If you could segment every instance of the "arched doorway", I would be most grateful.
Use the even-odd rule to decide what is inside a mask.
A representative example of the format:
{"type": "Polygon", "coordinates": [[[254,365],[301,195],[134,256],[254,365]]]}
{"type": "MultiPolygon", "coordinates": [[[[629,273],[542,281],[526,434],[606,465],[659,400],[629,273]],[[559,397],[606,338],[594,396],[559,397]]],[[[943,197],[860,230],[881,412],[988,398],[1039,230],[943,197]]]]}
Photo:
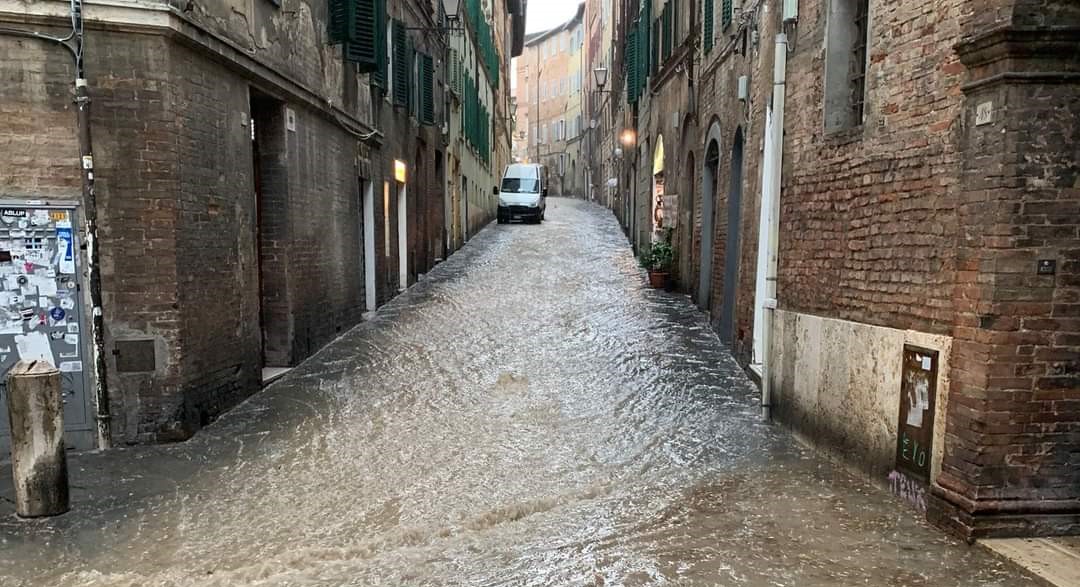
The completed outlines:
{"type": "Polygon", "coordinates": [[[734,143],[732,148],[730,182],[727,207],[727,221],[723,291],[720,320],[720,339],[728,344],[732,341],[735,321],[735,300],[737,293],[737,285],[739,261],[740,226],[743,177],[743,155],[744,151],[742,127],[736,129],[734,143]]]}
{"type": "Polygon", "coordinates": [[[720,134],[718,125],[714,123],[709,132],[702,171],[701,194],[702,205],[699,277],[697,296],[698,307],[707,311],[711,308],[711,295],[714,237],[715,196],[719,165],[719,144],[720,134]]]}

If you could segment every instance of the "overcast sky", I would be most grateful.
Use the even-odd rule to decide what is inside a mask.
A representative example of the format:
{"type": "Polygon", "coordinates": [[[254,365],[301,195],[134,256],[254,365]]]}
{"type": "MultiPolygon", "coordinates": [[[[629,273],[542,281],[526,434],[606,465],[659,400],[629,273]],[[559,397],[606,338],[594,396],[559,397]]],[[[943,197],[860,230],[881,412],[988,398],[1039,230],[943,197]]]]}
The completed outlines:
{"type": "Polygon", "coordinates": [[[572,18],[581,0],[528,0],[526,19],[526,32],[531,33],[546,30],[562,23],[572,18]]]}

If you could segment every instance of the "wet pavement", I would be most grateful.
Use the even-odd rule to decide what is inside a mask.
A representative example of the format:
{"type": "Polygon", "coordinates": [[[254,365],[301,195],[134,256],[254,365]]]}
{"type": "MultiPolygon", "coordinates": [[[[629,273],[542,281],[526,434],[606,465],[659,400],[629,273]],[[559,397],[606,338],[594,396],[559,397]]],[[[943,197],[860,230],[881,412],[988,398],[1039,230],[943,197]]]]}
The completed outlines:
{"type": "MultiPolygon", "coordinates": [[[[78,456],[72,462],[74,512],[47,521],[17,521],[9,500],[0,500],[0,585],[187,586],[683,585],[797,587],[872,585],[1014,587],[1038,583],[981,548],[961,544],[930,528],[901,502],[801,447],[781,428],[760,423],[755,390],[685,296],[649,290],[611,213],[584,202],[551,198],[544,225],[493,225],[369,320],[186,443],[78,456]]],[[[0,475],[0,495],[11,497],[7,471],[0,475]]]]}

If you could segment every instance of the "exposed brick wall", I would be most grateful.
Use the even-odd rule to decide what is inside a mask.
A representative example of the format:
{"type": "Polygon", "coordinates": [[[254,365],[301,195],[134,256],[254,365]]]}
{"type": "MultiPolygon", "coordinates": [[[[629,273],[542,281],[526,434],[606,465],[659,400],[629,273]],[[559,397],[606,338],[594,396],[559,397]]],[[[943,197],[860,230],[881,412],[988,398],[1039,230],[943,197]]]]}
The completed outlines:
{"type": "MultiPolygon", "coordinates": [[[[1077,532],[1080,528],[1080,473],[1075,456],[1080,448],[1080,192],[1076,191],[1080,174],[1076,146],[1080,140],[1080,85],[1052,72],[1080,72],[1075,31],[1069,37],[1011,28],[1000,16],[1014,11],[1017,24],[1031,23],[1031,13],[1003,1],[994,6],[982,5],[982,14],[998,15],[989,29],[981,16],[972,16],[961,50],[972,82],[965,88],[964,132],[961,143],[965,152],[958,217],[963,236],[959,246],[953,379],[942,471],[931,500],[930,515],[935,522],[967,538],[991,535],[1077,532]],[[993,105],[992,119],[976,125],[975,112],[981,103],[993,105]],[[1041,259],[1057,262],[1056,275],[1039,275],[1035,268],[1041,259]],[[1002,71],[1028,73],[1022,83],[999,75],[1002,71]]],[[[1054,23],[1080,27],[1080,11],[1054,23]]]]}
{"type": "Polygon", "coordinates": [[[827,1],[809,0],[800,3],[800,22],[788,66],[785,153],[779,261],[779,300],[784,308],[878,325],[936,333],[950,332],[957,229],[955,198],[958,157],[956,138],[963,68],[951,48],[959,36],[960,0],[929,3],[913,0],[871,4],[865,120],[861,127],[830,134],[824,130],[824,69],[827,1]]]}
{"type": "Polygon", "coordinates": [[[0,194],[10,197],[37,194],[76,200],[81,192],[81,179],[78,173],[72,173],[70,169],[78,169],[78,150],[73,88],[74,67],[69,52],[36,40],[0,36],[0,71],[4,72],[4,81],[0,85],[0,151],[3,155],[6,167],[0,175],[0,194]]]}
{"type": "MultiPolygon", "coordinates": [[[[711,126],[715,121],[720,129],[718,169],[713,197],[712,270],[709,309],[714,328],[720,328],[729,231],[736,224],[738,230],[734,295],[734,311],[731,329],[731,351],[744,366],[752,361],[753,320],[760,208],[762,150],[766,108],[772,93],[771,63],[772,47],[773,25],[767,18],[759,27],[760,45],[756,47],[750,42],[749,29],[738,22],[718,34],[717,45],[702,61],[698,85],[700,110],[697,130],[700,155],[697,159],[699,174],[704,170],[711,126]],[[737,129],[743,136],[742,193],[737,218],[730,218],[729,197],[732,189],[733,149],[737,129]],[[738,77],[746,75],[750,81],[748,101],[739,100],[737,93],[738,77]]],[[[704,193],[695,202],[694,221],[696,251],[704,250],[702,240],[710,237],[701,233],[704,193]]],[[[699,194],[704,188],[698,176],[699,194]]]]}
{"type": "Polygon", "coordinates": [[[176,106],[168,89],[170,76],[167,43],[160,37],[98,33],[91,48],[100,58],[86,65],[91,94],[100,226],[101,262],[107,346],[117,339],[154,339],[162,342],[170,357],[161,357],[153,373],[119,373],[110,360],[110,407],[115,421],[127,424],[114,427],[114,434],[125,442],[139,442],[154,438],[180,406],[182,342],[177,277],[177,239],[179,204],[175,197],[179,182],[176,106]]]}
{"type": "MultiPolygon", "coordinates": [[[[153,371],[119,374],[110,355],[111,406],[117,442],[141,442],[183,439],[258,388],[262,345],[253,164],[248,89],[255,82],[197,52],[159,35],[96,31],[90,41],[87,71],[91,89],[107,343],[120,339],[154,339],[159,355],[153,371]]],[[[286,363],[293,365],[360,320],[363,297],[360,203],[355,138],[324,117],[291,103],[297,114],[297,133],[289,133],[280,170],[267,169],[265,180],[282,182],[284,197],[268,208],[279,223],[280,289],[290,329],[285,332],[286,363]]],[[[0,54],[16,57],[0,65],[7,82],[0,91],[0,141],[5,153],[20,152],[26,156],[10,159],[12,173],[3,175],[0,192],[11,197],[79,198],[79,183],[69,57],[44,45],[2,37],[0,54]]]]}

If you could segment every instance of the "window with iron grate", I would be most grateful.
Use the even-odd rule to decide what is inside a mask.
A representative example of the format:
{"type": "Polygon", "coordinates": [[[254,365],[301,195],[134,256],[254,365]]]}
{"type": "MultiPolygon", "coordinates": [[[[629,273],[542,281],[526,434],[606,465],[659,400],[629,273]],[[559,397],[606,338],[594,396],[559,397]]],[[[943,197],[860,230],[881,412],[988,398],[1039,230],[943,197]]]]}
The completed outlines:
{"type": "Polygon", "coordinates": [[[869,0],[830,0],[826,28],[825,85],[824,123],[826,131],[833,132],[857,127],[863,124],[865,114],[867,86],[869,29],[871,22],[869,16],[869,0]]]}

